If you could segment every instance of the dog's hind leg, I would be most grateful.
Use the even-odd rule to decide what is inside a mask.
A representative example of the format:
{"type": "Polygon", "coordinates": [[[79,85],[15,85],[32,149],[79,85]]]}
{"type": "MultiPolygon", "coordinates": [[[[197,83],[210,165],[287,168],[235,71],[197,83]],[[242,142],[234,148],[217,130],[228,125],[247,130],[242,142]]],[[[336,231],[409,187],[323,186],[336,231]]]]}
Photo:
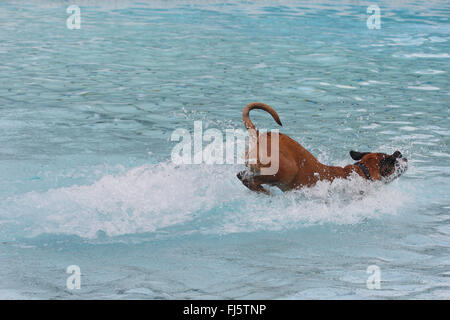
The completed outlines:
{"type": "Polygon", "coordinates": [[[265,183],[262,177],[263,176],[257,176],[253,175],[247,171],[242,171],[237,174],[237,176],[242,182],[246,187],[253,191],[266,194],[270,194],[261,184],[265,183]]]}

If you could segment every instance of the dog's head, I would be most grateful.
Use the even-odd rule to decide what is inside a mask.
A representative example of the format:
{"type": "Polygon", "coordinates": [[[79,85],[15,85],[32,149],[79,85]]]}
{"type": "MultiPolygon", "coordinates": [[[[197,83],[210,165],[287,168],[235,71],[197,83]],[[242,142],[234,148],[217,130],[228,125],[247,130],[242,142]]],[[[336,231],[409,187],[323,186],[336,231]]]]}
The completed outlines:
{"type": "Polygon", "coordinates": [[[350,155],[353,160],[357,160],[361,164],[366,167],[370,175],[370,178],[374,180],[381,180],[386,182],[390,182],[396,178],[397,178],[407,170],[407,159],[403,157],[399,151],[395,151],[392,155],[381,153],[359,152],[354,151],[350,151],[350,155]]]}

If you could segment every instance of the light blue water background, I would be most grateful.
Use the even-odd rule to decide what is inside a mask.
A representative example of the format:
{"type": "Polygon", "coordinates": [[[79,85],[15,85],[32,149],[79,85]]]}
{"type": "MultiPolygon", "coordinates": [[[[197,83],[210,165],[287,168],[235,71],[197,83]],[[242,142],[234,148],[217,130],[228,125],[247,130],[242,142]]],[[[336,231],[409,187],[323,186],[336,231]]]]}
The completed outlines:
{"type": "MultiPolygon", "coordinates": [[[[1,1],[0,12],[0,298],[50,299],[135,298],[155,299],[206,298],[264,299],[423,298],[450,298],[449,102],[450,8],[448,1],[406,2],[320,1],[236,1],[225,4],[214,1],[181,2],[81,1],[81,28],[71,30],[66,27],[68,1],[1,1]],[[402,177],[388,185],[341,181],[287,194],[276,193],[269,197],[249,192],[235,176],[243,165],[198,165],[176,166],[169,160],[175,143],[169,140],[176,127],[193,131],[194,121],[202,120],[204,128],[228,129],[243,128],[240,116],[244,104],[259,100],[276,108],[284,125],[280,131],[293,137],[326,164],[343,165],[350,163],[349,150],[389,152],[400,150],[409,160],[409,169],[402,177]],[[82,274],[80,291],[66,289],[66,267],[78,264],[82,274]],[[381,10],[381,29],[367,29],[367,7],[377,2],[381,10]],[[380,290],[367,288],[368,266],[375,265],[381,270],[380,290]]],[[[278,128],[269,115],[255,110],[251,116],[260,128],[278,128]]]]}

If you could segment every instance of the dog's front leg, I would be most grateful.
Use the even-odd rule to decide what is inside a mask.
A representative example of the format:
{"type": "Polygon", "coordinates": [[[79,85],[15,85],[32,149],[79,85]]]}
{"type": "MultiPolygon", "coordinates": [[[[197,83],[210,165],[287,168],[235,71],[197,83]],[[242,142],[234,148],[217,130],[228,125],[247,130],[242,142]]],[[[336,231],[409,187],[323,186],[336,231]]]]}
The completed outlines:
{"type": "Polygon", "coordinates": [[[264,182],[262,178],[261,177],[263,176],[256,176],[251,174],[247,171],[242,171],[237,174],[237,176],[242,182],[246,187],[253,191],[266,194],[268,195],[270,194],[262,185],[264,182]]]}

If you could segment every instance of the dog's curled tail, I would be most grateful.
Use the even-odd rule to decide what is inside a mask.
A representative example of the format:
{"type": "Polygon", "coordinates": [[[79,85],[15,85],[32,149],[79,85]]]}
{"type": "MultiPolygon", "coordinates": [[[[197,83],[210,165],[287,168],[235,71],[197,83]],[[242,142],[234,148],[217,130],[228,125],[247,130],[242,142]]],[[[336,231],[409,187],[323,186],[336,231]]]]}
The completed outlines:
{"type": "Polygon", "coordinates": [[[259,102],[254,102],[245,106],[242,112],[242,118],[246,129],[256,129],[255,126],[250,119],[249,114],[250,111],[254,109],[260,109],[270,113],[274,120],[281,126],[282,126],[282,124],[276,111],[269,106],[263,103],[259,102]]]}

